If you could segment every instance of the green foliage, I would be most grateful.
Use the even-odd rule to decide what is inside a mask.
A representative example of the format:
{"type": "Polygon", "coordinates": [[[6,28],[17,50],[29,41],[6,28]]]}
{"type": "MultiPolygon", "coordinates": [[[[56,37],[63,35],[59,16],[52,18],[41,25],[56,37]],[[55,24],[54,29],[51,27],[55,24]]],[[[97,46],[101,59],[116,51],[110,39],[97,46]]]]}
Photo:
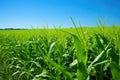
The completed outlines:
{"type": "Polygon", "coordinates": [[[120,33],[119,35],[120,28],[118,27],[107,28],[102,25],[102,30],[98,28],[78,28],[75,24],[72,18],[71,18],[75,28],[71,29],[44,29],[38,30],[40,29],[34,30],[7,30],[9,31],[4,30],[0,31],[0,80],[119,80],[120,64],[120,47],[119,43],[120,39],[120,33]],[[103,31],[102,33],[100,32],[103,31]]]}
{"type": "Polygon", "coordinates": [[[110,65],[111,70],[112,74],[112,80],[119,80],[120,72],[120,66],[113,61],[112,61],[110,65]]]}

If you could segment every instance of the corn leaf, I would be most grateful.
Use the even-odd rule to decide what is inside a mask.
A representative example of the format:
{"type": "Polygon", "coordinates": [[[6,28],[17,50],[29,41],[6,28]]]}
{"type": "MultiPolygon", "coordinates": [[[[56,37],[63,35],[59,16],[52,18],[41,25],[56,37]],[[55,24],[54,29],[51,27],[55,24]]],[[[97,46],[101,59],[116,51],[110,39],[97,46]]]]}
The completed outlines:
{"type": "Polygon", "coordinates": [[[111,70],[112,74],[112,80],[120,80],[120,66],[113,61],[112,61],[110,65],[111,70]]]}

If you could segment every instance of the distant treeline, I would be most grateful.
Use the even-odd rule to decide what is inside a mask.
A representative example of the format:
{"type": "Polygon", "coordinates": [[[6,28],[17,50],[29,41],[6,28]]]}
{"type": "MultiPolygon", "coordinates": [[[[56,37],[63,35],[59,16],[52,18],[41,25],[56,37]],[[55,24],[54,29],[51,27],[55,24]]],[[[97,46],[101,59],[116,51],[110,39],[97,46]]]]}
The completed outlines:
{"type": "Polygon", "coordinates": [[[0,29],[1,30],[25,30],[27,29],[17,28],[3,28],[5,29],[0,29]]]}

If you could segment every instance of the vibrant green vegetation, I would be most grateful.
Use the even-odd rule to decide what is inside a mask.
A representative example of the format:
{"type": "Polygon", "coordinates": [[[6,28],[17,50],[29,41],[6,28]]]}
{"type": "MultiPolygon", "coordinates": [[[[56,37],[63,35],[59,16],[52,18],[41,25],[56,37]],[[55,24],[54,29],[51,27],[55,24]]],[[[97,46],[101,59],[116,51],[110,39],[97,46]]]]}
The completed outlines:
{"type": "Polygon", "coordinates": [[[73,79],[80,80],[119,80],[120,72],[120,28],[118,27],[103,27],[101,24],[101,27],[93,28],[79,28],[77,29],[75,24],[73,20],[73,23],[75,27],[74,29],[50,29],[22,30],[1,30],[0,33],[0,80],[75,80],[73,79]]]}

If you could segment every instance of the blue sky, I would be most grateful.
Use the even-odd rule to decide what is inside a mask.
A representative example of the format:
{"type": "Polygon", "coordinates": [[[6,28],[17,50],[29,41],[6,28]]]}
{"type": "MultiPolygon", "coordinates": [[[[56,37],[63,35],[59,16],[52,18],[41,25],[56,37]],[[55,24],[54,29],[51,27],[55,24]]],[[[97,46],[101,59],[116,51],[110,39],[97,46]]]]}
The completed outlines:
{"type": "Polygon", "coordinates": [[[73,26],[71,20],[70,21],[70,16],[72,16],[76,23],[77,24],[80,19],[80,21],[82,26],[96,26],[96,25],[98,21],[97,19],[98,17],[103,21],[105,17],[106,19],[106,25],[112,25],[113,21],[115,25],[120,25],[120,0],[0,0],[0,28],[31,28],[31,26],[35,28],[40,27],[38,28],[44,27],[47,23],[49,27],[53,27],[54,24],[57,28],[60,25],[62,25],[62,27],[71,27],[73,26]]]}

